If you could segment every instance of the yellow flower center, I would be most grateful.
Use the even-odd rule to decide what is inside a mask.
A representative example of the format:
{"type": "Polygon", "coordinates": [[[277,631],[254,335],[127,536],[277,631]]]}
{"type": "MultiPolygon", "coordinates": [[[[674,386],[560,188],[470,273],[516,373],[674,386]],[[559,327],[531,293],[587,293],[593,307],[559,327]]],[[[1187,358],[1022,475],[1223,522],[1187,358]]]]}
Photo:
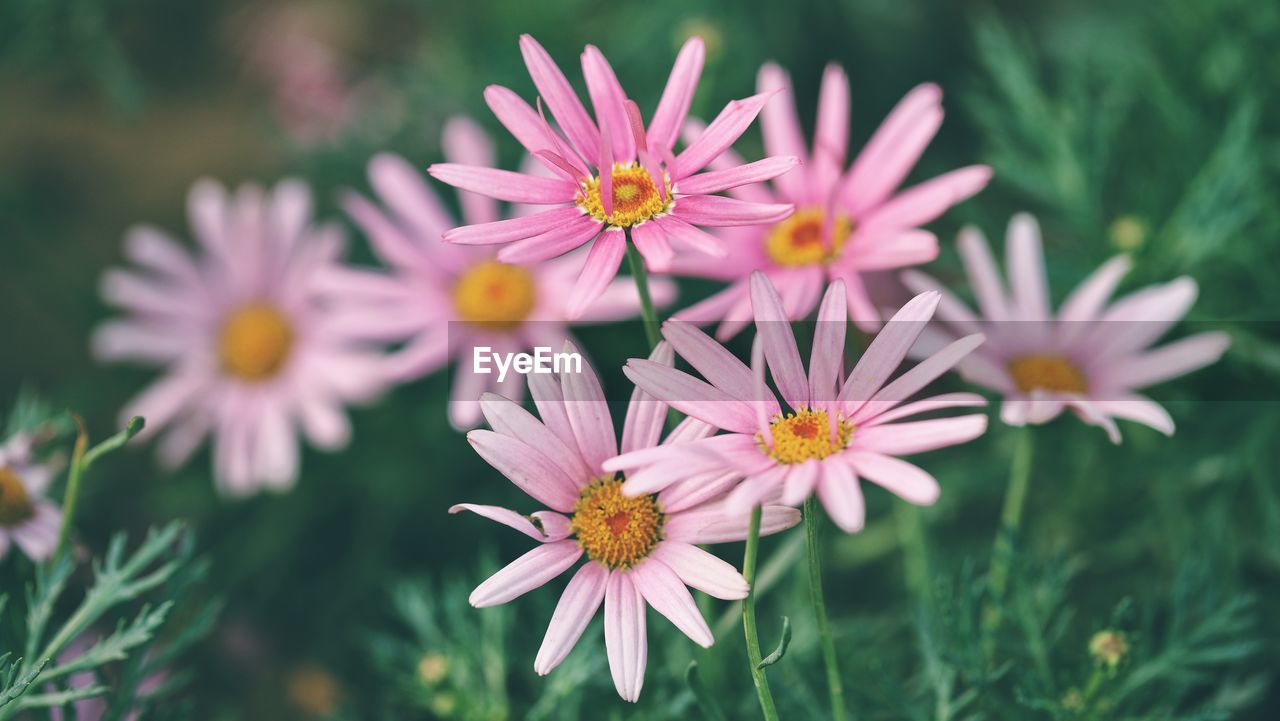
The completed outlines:
{"type": "Polygon", "coordinates": [[[853,223],[847,216],[837,215],[832,224],[832,236],[829,243],[824,241],[824,227],[826,223],[826,214],[822,208],[807,208],[796,211],[793,215],[772,227],[765,239],[765,247],[768,254],[775,263],[782,266],[799,266],[829,263],[839,256],[849,235],[853,229],[853,223]]]}
{"type": "Polygon", "coordinates": [[[469,268],[457,282],[453,290],[454,303],[459,316],[467,322],[495,330],[509,329],[519,325],[534,308],[536,301],[536,290],[533,277],[528,271],[520,267],[495,261],[483,261],[469,268]]]}
{"type": "Polygon", "coordinates": [[[1018,389],[1025,394],[1034,390],[1078,394],[1087,393],[1087,383],[1085,378],[1076,366],[1061,357],[1048,355],[1031,355],[1013,359],[1009,364],[1009,370],[1018,389]]]}
{"type": "Polygon", "coordinates": [[[276,375],[284,366],[289,356],[294,340],[293,329],[284,314],[276,308],[266,303],[251,303],[240,308],[231,314],[223,324],[221,331],[219,350],[222,367],[227,373],[249,381],[261,381],[276,375]]]}
{"type": "Polygon", "coordinates": [[[571,522],[571,528],[581,548],[585,550],[589,558],[610,568],[629,568],[647,556],[661,539],[665,516],[661,511],[654,495],[627,497],[621,491],[622,481],[611,479],[599,479],[585,489],[575,506],[571,522]]]}
{"type": "Polygon", "coordinates": [[[812,459],[823,459],[846,448],[853,433],[855,426],[837,417],[837,431],[833,440],[828,413],[824,410],[801,409],[797,412],[775,416],[771,422],[772,448],[768,447],[761,436],[756,436],[762,451],[784,464],[800,464],[812,459]]]}
{"type": "Polygon", "coordinates": [[[20,525],[34,516],[35,508],[28,495],[24,484],[14,471],[7,467],[1,467],[0,472],[0,526],[9,527],[20,525]]]}
{"type": "Polygon", "coordinates": [[[662,196],[649,172],[637,164],[615,164],[612,171],[612,214],[606,214],[601,197],[600,178],[595,177],[583,183],[577,202],[578,206],[597,220],[615,227],[628,228],[670,211],[673,190],[668,179],[664,178],[667,185],[666,200],[662,196]]]}

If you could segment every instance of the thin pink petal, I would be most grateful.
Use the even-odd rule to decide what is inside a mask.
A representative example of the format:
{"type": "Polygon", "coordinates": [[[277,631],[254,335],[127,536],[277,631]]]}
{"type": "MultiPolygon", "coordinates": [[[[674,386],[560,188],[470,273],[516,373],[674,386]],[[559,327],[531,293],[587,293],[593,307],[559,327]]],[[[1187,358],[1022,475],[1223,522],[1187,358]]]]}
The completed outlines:
{"type": "Polygon", "coordinates": [[[587,563],[582,566],[566,587],[558,602],[534,663],[535,673],[545,676],[565,659],[592,620],[604,599],[610,572],[598,563],[587,563]]]}
{"type": "Polygon", "coordinates": [[[1168,411],[1151,399],[1138,394],[1124,394],[1117,397],[1093,401],[1094,406],[1101,412],[1115,417],[1142,423],[1170,437],[1174,434],[1175,424],[1168,411]]]}
{"type": "Polygon", "coordinates": [[[810,166],[811,187],[820,191],[825,191],[836,183],[847,156],[850,125],[850,93],[848,77],[841,66],[832,63],[825,68],[820,91],[816,127],[810,166]]]}
{"type": "Polygon", "coordinates": [[[812,493],[818,480],[823,463],[815,459],[811,459],[803,463],[791,466],[785,478],[781,501],[784,505],[799,506],[812,493]]]}
{"type": "Polygon", "coordinates": [[[1021,212],[1011,219],[1007,234],[1007,265],[1011,292],[1017,319],[1027,321],[1044,321],[1050,318],[1048,289],[1039,227],[1034,217],[1021,212]]]}
{"type": "Polygon", "coordinates": [[[647,269],[652,272],[659,273],[667,273],[670,269],[675,253],[668,240],[666,232],[657,224],[653,222],[646,222],[633,227],[631,231],[631,238],[644,260],[647,269]]]}
{"type": "Polygon", "coordinates": [[[635,384],[679,411],[722,429],[743,433],[753,433],[756,429],[755,417],[750,405],[726,392],[714,387],[683,372],[644,360],[631,359],[624,368],[624,374],[635,384]]]}
{"type": "Polygon", "coordinates": [[[545,584],[572,566],[582,554],[582,550],[575,541],[565,540],[537,546],[491,576],[474,589],[469,598],[470,605],[479,608],[488,607],[505,603],[545,584]]]}
{"type": "Polygon", "coordinates": [[[570,294],[566,313],[571,320],[581,316],[592,302],[599,298],[616,276],[626,249],[626,241],[624,233],[619,230],[608,230],[597,238],[588,254],[580,275],[570,294]]]}
{"type": "Polygon", "coordinates": [[[626,97],[613,69],[599,49],[592,45],[587,45],[581,59],[583,73],[596,116],[599,120],[602,135],[607,134],[611,141],[613,159],[627,164],[636,158],[635,140],[625,108],[626,97]]]}
{"type": "Polygon", "coordinates": [[[669,620],[688,637],[700,646],[707,648],[714,644],[714,639],[691,594],[674,571],[660,561],[648,559],[630,570],[631,578],[649,605],[669,620]]]}
{"type": "Polygon", "coordinates": [[[591,241],[602,232],[602,225],[592,217],[579,213],[541,234],[519,240],[499,250],[497,257],[503,262],[515,264],[528,264],[537,263],[561,256],[591,241]]]}
{"type": "Polygon", "coordinates": [[[937,258],[939,251],[937,236],[927,231],[914,229],[895,232],[849,254],[849,265],[861,272],[888,270],[927,263],[937,258]]]}
{"type": "MultiPolygon", "coordinates": [[[[618,455],[617,441],[607,401],[597,375],[588,363],[583,362],[581,372],[563,372],[560,377],[567,416],[579,449],[583,458],[592,472],[597,474],[602,473],[602,465],[605,460],[618,455]]],[[[564,353],[579,353],[572,343],[565,342],[564,353]]]]}
{"type": "Polygon", "coordinates": [[[511,510],[497,506],[470,504],[454,504],[449,509],[449,513],[454,514],[464,511],[469,511],[514,529],[540,542],[553,542],[562,540],[569,535],[568,520],[563,516],[555,515],[563,521],[555,532],[535,524],[532,520],[532,516],[523,515],[511,510]]]}
{"type": "Polygon", "coordinates": [[[877,425],[858,429],[856,443],[858,448],[889,455],[910,455],[971,441],[984,433],[987,426],[987,416],[976,414],[956,417],[877,425]]]}
{"type": "Polygon", "coordinates": [[[436,179],[460,189],[480,193],[489,197],[510,202],[537,204],[551,204],[572,202],[578,190],[576,185],[564,179],[533,176],[521,173],[491,168],[444,163],[430,165],[428,172],[436,179]]]}
{"type": "Polygon", "coordinates": [[[756,271],[751,274],[751,294],[756,328],[764,349],[773,378],[783,396],[790,405],[797,408],[809,405],[808,382],[788,316],[776,290],[763,273],[756,271]]]}
{"type": "Polygon", "coordinates": [[[843,367],[843,357],[848,324],[846,295],[844,281],[837,280],[829,286],[824,296],[818,313],[809,367],[809,397],[811,402],[817,403],[834,400],[838,389],[839,375],[843,367]]]}
{"type": "Polygon", "coordinates": [[[493,393],[486,393],[480,397],[481,410],[494,431],[521,441],[542,454],[558,466],[569,479],[581,479],[581,484],[591,477],[593,473],[575,447],[571,447],[563,442],[560,437],[526,410],[519,404],[493,393]]]}
{"type": "Polygon", "coordinates": [[[719,196],[690,196],[679,198],[672,215],[690,224],[716,227],[767,224],[775,223],[789,217],[794,211],[794,206],[787,204],[769,204],[757,203],[719,196]]]}
{"type": "Polygon", "coordinates": [[[1108,384],[1120,388],[1142,388],[1178,377],[1216,362],[1230,345],[1230,337],[1224,332],[1206,332],[1176,341],[1140,355],[1130,357],[1114,362],[1106,371],[1108,384]]]}
{"type": "Polygon", "coordinates": [[[847,533],[859,533],[865,525],[865,501],[856,475],[845,459],[837,458],[823,463],[821,474],[817,484],[817,495],[827,513],[839,528],[847,533]]]}
{"type": "MultiPolygon", "coordinates": [[[[763,136],[766,155],[806,157],[808,151],[798,117],[790,78],[784,70],[775,64],[767,63],[761,67],[757,77],[757,91],[762,94],[775,93],[779,96],[766,104],[761,112],[760,124],[763,136]]],[[[799,202],[804,199],[804,178],[802,174],[793,174],[778,179],[775,184],[785,198],[794,202],[799,202]]]]}
{"type": "Polygon", "coordinates": [[[991,168],[981,165],[974,165],[952,171],[914,186],[896,195],[871,213],[865,220],[865,225],[873,227],[916,227],[932,222],[950,208],[976,194],[986,186],[992,177],[991,168]]]}
{"type": "Polygon", "coordinates": [[[575,206],[548,210],[530,215],[481,224],[464,226],[447,231],[443,237],[444,241],[466,245],[483,245],[505,243],[533,237],[554,230],[585,216],[581,210],[575,206]]]}
{"type": "Polygon", "coordinates": [[[648,139],[652,145],[669,151],[674,148],[689,111],[705,60],[705,48],[702,39],[696,36],[687,40],[679,52],[660,100],[648,127],[648,139]]]}
{"type": "Polygon", "coordinates": [[[928,83],[917,86],[895,106],[855,160],[848,175],[845,196],[852,212],[857,215],[877,206],[895,190],[906,177],[942,123],[941,90],[937,85],[928,83]]]}
{"type": "Polygon", "coordinates": [[[956,365],[986,340],[982,334],[974,334],[955,341],[931,355],[884,387],[878,392],[852,416],[852,422],[856,424],[872,419],[913,395],[956,365]]]}
{"type": "Polygon", "coordinates": [[[1001,279],[989,246],[984,236],[975,228],[967,227],[961,230],[957,242],[959,252],[981,313],[987,319],[993,321],[1002,321],[1010,318],[1010,310],[1001,279]]]}
{"type": "Polygon", "coordinates": [[[606,590],[604,615],[606,648],[610,669],[618,694],[626,701],[634,702],[638,700],[643,684],[647,661],[646,608],[644,599],[627,572],[612,572],[609,577],[606,590]]]}
{"type": "MultiPolygon", "coordinates": [[[[443,133],[443,147],[447,160],[452,163],[483,167],[493,167],[496,163],[496,153],[492,140],[480,126],[465,116],[454,116],[447,121],[443,133]]],[[[496,221],[498,217],[497,205],[492,198],[462,191],[459,196],[464,221],[468,224],[484,223],[496,221]]]]}
{"type": "Polygon", "coordinates": [[[745,598],[749,591],[749,585],[734,566],[702,549],[687,543],[668,540],[658,545],[651,554],[651,558],[664,564],[672,570],[684,584],[722,600],[734,600],[745,598]]]}
{"type": "Polygon", "coordinates": [[[750,369],[720,344],[692,325],[681,321],[670,320],[663,324],[663,335],[679,355],[715,387],[743,400],[751,400],[755,398],[752,392],[754,382],[750,369]]]}
{"type": "Polygon", "coordinates": [[[843,385],[838,400],[846,405],[849,412],[853,412],[878,391],[901,362],[922,332],[931,318],[939,300],[938,293],[923,293],[912,299],[895,314],[871,343],[843,385]]]}
{"type": "Polygon", "coordinates": [[[580,153],[587,158],[596,158],[599,150],[600,134],[569,82],[544,48],[528,34],[520,37],[520,48],[531,77],[540,94],[545,100],[557,122],[580,153]]]}
{"type": "Polygon", "coordinates": [[[722,240],[700,229],[677,217],[668,215],[655,218],[654,222],[667,233],[671,240],[703,254],[714,257],[724,257],[728,252],[722,240]]]}
{"type": "Polygon", "coordinates": [[[851,451],[848,456],[858,474],[879,485],[907,501],[916,505],[932,505],[938,498],[940,490],[936,480],[928,473],[914,465],[899,459],[877,453],[862,451],[851,451]]]}
{"type": "MultiPolygon", "coordinates": [[[[632,451],[657,446],[668,414],[668,407],[639,387],[635,387],[631,396],[624,422],[620,450],[624,454],[632,451]]],[[[674,351],[668,342],[660,342],[650,354],[648,359],[652,362],[670,367],[674,365],[674,351]]]]}
{"type": "Polygon", "coordinates": [[[796,156],[778,156],[764,159],[736,167],[697,174],[681,180],[678,186],[679,192],[686,195],[709,195],[743,185],[788,177],[794,174],[789,172],[801,163],[796,156]]]}
{"type": "Polygon", "coordinates": [[[482,458],[530,496],[544,505],[557,511],[570,512],[579,498],[580,480],[571,478],[558,466],[541,453],[522,441],[491,431],[475,430],[467,433],[467,439],[482,458]]]}
{"type": "Polygon", "coordinates": [[[744,99],[731,101],[711,123],[698,138],[676,157],[673,179],[679,181],[701,170],[728,148],[742,135],[764,106],[773,93],[765,92],[744,99]]]}

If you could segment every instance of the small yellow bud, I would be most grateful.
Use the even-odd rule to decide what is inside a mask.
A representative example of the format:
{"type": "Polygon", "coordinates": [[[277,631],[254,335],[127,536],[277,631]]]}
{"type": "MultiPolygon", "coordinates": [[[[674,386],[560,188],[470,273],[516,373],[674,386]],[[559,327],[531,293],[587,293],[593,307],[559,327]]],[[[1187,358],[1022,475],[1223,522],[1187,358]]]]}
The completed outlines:
{"type": "Polygon", "coordinates": [[[1124,215],[1115,219],[1110,226],[1109,233],[1112,244],[1121,251],[1133,251],[1141,247],[1145,241],[1148,229],[1146,223],[1138,217],[1133,215],[1124,215]]]}
{"type": "Polygon", "coordinates": [[[1113,671],[1122,661],[1129,651],[1128,643],[1123,633],[1109,629],[1096,632],[1089,642],[1089,651],[1095,662],[1113,671]]]}
{"type": "Polygon", "coordinates": [[[445,678],[448,672],[448,661],[446,657],[438,653],[431,652],[424,655],[417,665],[417,674],[420,681],[428,686],[436,686],[445,678]]]}

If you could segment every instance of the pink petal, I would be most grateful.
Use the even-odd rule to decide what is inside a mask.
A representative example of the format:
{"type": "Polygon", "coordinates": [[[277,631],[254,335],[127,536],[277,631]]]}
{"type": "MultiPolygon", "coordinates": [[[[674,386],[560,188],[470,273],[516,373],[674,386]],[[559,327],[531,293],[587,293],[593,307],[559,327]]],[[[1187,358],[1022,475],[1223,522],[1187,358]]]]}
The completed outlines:
{"type": "MultiPolygon", "coordinates": [[[[425,254],[415,241],[398,225],[392,221],[377,207],[359,195],[352,193],[342,195],[341,204],[346,213],[360,226],[374,250],[386,264],[411,270],[428,265],[425,254]]],[[[436,238],[428,238],[427,242],[433,242],[436,238]]]]}
{"type": "Polygon", "coordinates": [[[916,505],[932,505],[938,498],[940,491],[936,480],[928,473],[914,465],[893,457],[866,451],[852,451],[847,456],[858,474],[879,485],[905,500],[916,505]]]}
{"type": "Polygon", "coordinates": [[[931,411],[958,408],[984,407],[987,403],[985,398],[977,394],[960,392],[943,394],[900,406],[888,411],[876,414],[874,418],[861,422],[860,427],[867,428],[931,411]]]}
{"type": "Polygon", "coordinates": [[[533,516],[527,516],[508,509],[496,506],[471,504],[454,504],[449,509],[449,513],[454,514],[464,511],[469,511],[514,529],[540,542],[554,542],[562,540],[569,535],[568,519],[558,514],[553,515],[561,521],[555,530],[535,525],[532,521],[533,516]]]}
{"type": "Polygon", "coordinates": [[[985,337],[979,333],[955,341],[930,356],[885,386],[878,392],[852,416],[851,421],[856,424],[870,420],[909,397],[955,366],[965,357],[985,341],[985,337]]]}
{"type": "Polygon", "coordinates": [[[536,87],[562,129],[581,154],[587,158],[594,158],[598,156],[600,140],[599,132],[578,97],[561,71],[543,47],[528,34],[520,37],[520,48],[527,67],[536,87]]]}
{"type": "Polygon", "coordinates": [[[368,176],[372,186],[384,203],[400,218],[422,237],[434,240],[454,224],[452,217],[437,195],[427,184],[419,171],[401,157],[387,153],[380,153],[369,162],[368,176]]]}
{"type": "Polygon", "coordinates": [[[673,216],[690,224],[716,227],[767,224],[775,223],[789,217],[794,211],[794,206],[787,204],[768,204],[756,203],[720,196],[690,196],[679,198],[673,212],[673,216]]]}
{"type": "Polygon", "coordinates": [[[1146,348],[1184,317],[1194,303],[1198,293],[1198,287],[1194,280],[1184,276],[1164,284],[1148,287],[1132,293],[1117,301],[1103,314],[1090,335],[1091,344],[1098,355],[1113,358],[1146,348]]]}
{"type": "Polygon", "coordinates": [[[602,232],[602,225],[592,217],[579,212],[574,217],[569,218],[541,234],[517,241],[499,251],[497,256],[500,261],[515,264],[529,264],[542,262],[565,254],[593,240],[602,232]]]}
{"type": "Polygon", "coordinates": [[[690,324],[680,321],[670,320],[663,324],[663,335],[679,355],[716,388],[742,400],[754,400],[751,390],[754,384],[751,370],[730,352],[703,332],[690,324]]]}
{"type": "Polygon", "coordinates": [[[585,485],[586,480],[591,478],[593,473],[575,447],[571,447],[563,442],[560,437],[517,403],[493,393],[486,393],[480,397],[480,407],[487,421],[494,431],[516,439],[535,449],[559,467],[569,479],[580,479],[579,485],[585,485]]]}
{"type": "Polygon", "coordinates": [[[748,584],[735,567],[704,550],[684,542],[668,540],[659,544],[651,554],[651,558],[670,568],[684,584],[722,600],[735,600],[745,598],[749,591],[748,584]]]}
{"type": "Polygon", "coordinates": [[[1164,408],[1149,398],[1138,394],[1124,394],[1117,397],[1092,402],[1099,412],[1116,417],[1144,424],[1168,436],[1172,436],[1175,430],[1175,424],[1172,418],[1164,408]]]}
{"type": "Polygon", "coordinates": [[[791,466],[786,476],[781,501],[784,505],[799,506],[812,493],[818,480],[822,462],[815,459],[811,459],[803,463],[791,466]]]}
{"type": "Polygon", "coordinates": [[[830,401],[835,399],[842,367],[848,322],[845,288],[843,281],[837,280],[829,286],[824,296],[818,313],[809,367],[809,399],[814,403],[830,401]]]}
{"type": "Polygon", "coordinates": [[[739,186],[797,175],[789,172],[801,163],[796,156],[778,156],[764,159],[736,167],[696,174],[680,181],[677,190],[684,195],[709,195],[739,186]]]}
{"type": "Polygon", "coordinates": [[[845,163],[848,146],[850,102],[850,93],[847,75],[841,67],[833,63],[825,68],[820,91],[816,127],[810,171],[812,188],[824,191],[834,186],[845,163]]]}
{"type": "Polygon", "coordinates": [[[225,243],[230,220],[228,214],[228,198],[225,188],[215,181],[201,178],[193,185],[188,193],[187,202],[187,209],[189,220],[197,240],[206,248],[220,254],[225,243]]]}
{"type": "Polygon", "coordinates": [[[1048,290],[1039,227],[1033,216],[1024,213],[1015,215],[1011,220],[1007,234],[1007,266],[1016,317],[1021,320],[1034,321],[1048,320],[1050,316],[1048,290]]]}
{"type": "Polygon", "coordinates": [[[515,218],[510,218],[491,223],[482,223],[455,228],[444,234],[445,241],[465,246],[487,246],[530,238],[554,230],[585,216],[579,206],[573,205],[515,218]]]}
{"type": "Polygon", "coordinates": [[[671,514],[683,511],[722,496],[741,480],[742,474],[735,470],[722,470],[694,475],[675,483],[669,485],[658,494],[658,499],[667,514],[671,514]]]}
{"type": "MultiPolygon", "coordinates": [[[[454,116],[446,123],[443,133],[443,149],[449,162],[457,164],[484,167],[496,166],[496,154],[492,140],[480,126],[465,116],[454,116]]],[[[461,191],[459,197],[463,219],[468,224],[487,223],[498,220],[497,203],[485,196],[461,191]]]]}
{"type": "MultiPolygon", "coordinates": [[[[589,364],[584,362],[581,373],[565,372],[561,374],[562,393],[569,422],[581,454],[591,471],[597,474],[602,473],[602,464],[606,460],[619,454],[614,428],[607,401],[597,376],[589,364]]],[[[565,353],[579,353],[572,343],[566,342],[564,348],[565,353]]]]}
{"type": "Polygon", "coordinates": [[[648,128],[648,139],[653,146],[667,150],[673,150],[688,112],[704,65],[705,49],[702,39],[695,36],[686,41],[677,57],[665,88],[648,128]]]}
{"type": "Polygon", "coordinates": [[[653,220],[671,239],[698,252],[715,257],[723,257],[727,254],[727,250],[722,240],[691,225],[686,221],[671,215],[658,217],[653,220]]]}
{"type": "Polygon", "coordinates": [[[844,458],[835,458],[823,463],[820,477],[817,484],[817,495],[833,522],[846,533],[859,533],[865,525],[865,502],[857,476],[844,458]]]}
{"type": "Polygon", "coordinates": [[[722,429],[744,433],[753,433],[756,429],[755,415],[748,404],[723,391],[680,371],[658,364],[638,359],[631,359],[624,368],[624,374],[635,384],[679,411],[722,429]]]}
{"type": "Polygon", "coordinates": [[[699,646],[707,648],[714,644],[714,639],[692,596],[673,570],[661,562],[648,559],[632,569],[629,574],[648,604],[669,620],[699,646]]]}
{"type": "Polygon", "coordinates": [[[1230,337],[1224,332],[1206,332],[1176,341],[1142,354],[1116,361],[1106,369],[1107,385],[1121,388],[1141,388],[1172,379],[1216,362],[1230,345],[1230,337]]]}
{"type": "Polygon", "coordinates": [[[533,176],[521,173],[491,168],[461,165],[449,163],[438,163],[430,166],[427,172],[440,181],[460,189],[480,193],[489,197],[510,202],[538,204],[572,203],[577,192],[577,186],[563,179],[533,176]]]}
{"type": "Polygon", "coordinates": [[[582,566],[570,581],[560,598],[552,617],[534,663],[535,673],[545,676],[565,659],[589,624],[603,601],[610,574],[608,570],[596,563],[587,563],[582,566]]]}
{"type": "Polygon", "coordinates": [[[845,197],[855,217],[877,206],[897,188],[910,171],[942,123],[941,89],[935,84],[922,84],[913,89],[893,109],[855,160],[848,175],[845,197]]]}
{"type": "Polygon", "coordinates": [[[580,275],[570,294],[567,310],[567,317],[572,320],[580,317],[592,302],[599,298],[617,274],[626,248],[626,239],[623,231],[614,229],[606,231],[597,238],[589,252],[580,275]]]}
{"type": "Polygon", "coordinates": [[[1073,324],[1094,320],[1112,295],[1122,279],[1132,267],[1132,263],[1128,256],[1120,255],[1112,258],[1096,270],[1073,291],[1060,307],[1057,318],[1065,324],[1073,324]]]}
{"type": "Polygon", "coordinates": [[[631,238],[644,260],[648,270],[657,273],[665,273],[669,271],[674,257],[674,252],[667,238],[666,234],[659,225],[653,222],[646,222],[631,228],[631,238]]]}
{"type": "MultiPolygon", "coordinates": [[[[894,269],[931,262],[939,253],[937,238],[932,232],[918,230],[908,230],[895,232],[887,237],[879,238],[854,252],[848,256],[851,267],[863,272],[894,269]]],[[[855,234],[855,248],[857,243],[855,234]]]]}
{"type": "Polygon", "coordinates": [[[987,426],[987,416],[971,415],[911,422],[884,424],[858,428],[856,443],[858,448],[889,455],[909,455],[968,442],[982,435],[987,426]]]}
{"type": "MultiPolygon", "coordinates": [[[[776,93],[779,97],[766,104],[761,112],[760,124],[763,136],[766,155],[805,157],[809,154],[797,115],[791,80],[785,71],[775,64],[767,63],[761,67],[757,77],[757,89],[760,94],[776,93]]],[[[780,177],[775,184],[783,197],[793,202],[800,202],[805,199],[805,183],[802,173],[780,177]]]]}
{"type": "Polygon", "coordinates": [[[898,194],[873,211],[864,221],[867,227],[917,227],[933,221],[950,208],[981,191],[991,179],[992,171],[988,166],[974,165],[952,171],[914,186],[898,194]]]}
{"type": "Polygon", "coordinates": [[[740,517],[747,515],[754,507],[761,505],[768,498],[774,497],[783,490],[786,477],[791,467],[783,464],[774,464],[761,472],[745,478],[726,498],[724,504],[724,511],[731,516],[740,517]]]}
{"type": "Polygon", "coordinates": [[[581,59],[583,73],[596,116],[600,121],[601,134],[606,134],[611,140],[613,158],[622,163],[632,162],[636,156],[635,140],[625,108],[625,94],[612,68],[600,50],[592,45],[587,45],[581,59]]]}
{"type": "MultiPolygon", "coordinates": [[[[636,386],[631,396],[624,422],[620,449],[622,453],[657,446],[668,414],[668,407],[640,388],[636,386]]],[[[660,342],[649,355],[649,361],[670,367],[674,365],[674,353],[670,344],[665,342],[660,342]]]]}
{"type": "Polygon", "coordinates": [[[474,589],[469,598],[470,605],[477,608],[489,607],[505,603],[545,584],[572,566],[582,554],[582,549],[573,540],[564,540],[537,546],[491,576],[474,589]]]}
{"type": "Polygon", "coordinates": [[[491,431],[475,430],[467,433],[467,439],[482,458],[531,497],[548,507],[561,512],[570,512],[579,498],[580,482],[587,479],[573,479],[541,453],[522,441],[491,431]]]}
{"type": "Polygon", "coordinates": [[[912,299],[895,314],[871,343],[845,382],[838,399],[842,403],[846,404],[848,413],[852,413],[875,393],[901,363],[931,318],[939,300],[938,293],[923,293],[912,299]]]}
{"type": "MultiPolygon", "coordinates": [[[[669,517],[664,529],[668,539],[680,541],[691,544],[711,544],[735,542],[745,540],[749,529],[750,513],[728,514],[721,504],[710,504],[669,517]]],[[[760,529],[760,536],[771,535],[793,527],[803,519],[797,509],[779,505],[767,505],[763,507],[760,529]]]]}
{"type": "Polygon", "coordinates": [[[634,702],[638,700],[643,685],[645,669],[647,663],[646,608],[644,599],[627,572],[612,572],[607,583],[604,612],[606,649],[610,668],[617,692],[626,701],[634,702]]]}
{"type": "Polygon", "coordinates": [[[731,101],[701,134],[676,157],[673,180],[680,181],[705,167],[727,149],[742,135],[764,106],[773,93],[767,91],[745,99],[731,101]]]}
{"type": "Polygon", "coordinates": [[[794,408],[809,406],[808,382],[786,311],[777,292],[764,274],[757,271],[751,274],[751,294],[757,332],[763,347],[773,379],[787,402],[794,408]]]}
{"type": "Polygon", "coordinates": [[[548,169],[555,170],[559,165],[545,157],[544,153],[552,153],[569,167],[575,177],[587,175],[587,170],[575,154],[562,146],[562,142],[547,125],[537,111],[510,89],[491,84],[484,92],[485,100],[498,119],[532,156],[538,158],[548,169]]]}
{"type": "Polygon", "coordinates": [[[564,442],[572,447],[576,447],[576,440],[569,422],[563,395],[560,378],[553,374],[530,374],[529,379],[530,393],[542,422],[564,442]]]}
{"type": "Polygon", "coordinates": [[[966,227],[960,232],[957,243],[960,255],[980,310],[985,318],[992,321],[1001,321],[1009,319],[1010,311],[998,270],[985,237],[976,228],[966,227]]]}

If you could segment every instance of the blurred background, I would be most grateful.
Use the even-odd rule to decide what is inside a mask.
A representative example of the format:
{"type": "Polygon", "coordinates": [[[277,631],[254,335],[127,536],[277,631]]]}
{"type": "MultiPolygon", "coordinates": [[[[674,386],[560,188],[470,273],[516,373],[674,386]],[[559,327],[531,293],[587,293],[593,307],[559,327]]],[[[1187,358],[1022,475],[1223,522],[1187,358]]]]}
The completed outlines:
{"type": "MultiPolygon", "coordinates": [[[[968,626],[999,513],[1012,435],[999,424],[973,445],[929,456],[945,492],[937,507],[906,516],[884,493],[868,492],[870,526],[859,536],[828,535],[828,592],[852,704],[860,718],[1275,718],[1280,715],[1280,481],[1279,407],[1280,330],[1280,5],[1236,0],[1017,2],[654,0],[641,4],[580,1],[294,0],[271,2],[125,0],[0,0],[0,410],[26,389],[81,415],[99,437],[117,429],[119,407],[153,376],[148,369],[94,364],[88,333],[109,314],[96,289],[103,268],[120,262],[123,230],[147,221],[188,239],[184,202],[192,181],[206,175],[230,184],[298,176],[314,186],[320,217],[344,223],[356,262],[373,263],[364,240],[335,207],[341,188],[367,189],[364,166],[374,152],[397,151],[421,169],[439,159],[440,128],[451,114],[468,113],[496,135],[507,168],[519,161],[518,149],[485,108],[481,92],[491,82],[534,96],[516,44],[519,33],[534,34],[577,84],[581,46],[598,44],[643,109],[656,102],[679,44],[692,33],[705,38],[709,55],[693,112],[710,117],[729,99],[752,94],[759,64],[774,59],[791,71],[802,119],[811,124],[822,66],[839,61],[852,79],[854,148],[863,143],[895,102],[919,81],[941,83],[948,118],[912,178],[980,161],[996,169],[992,186],[933,225],[945,248],[929,272],[950,281],[962,278],[951,241],[960,225],[973,222],[998,239],[1010,214],[1027,209],[1041,218],[1055,299],[1113,253],[1133,253],[1136,267],[1125,288],[1188,273],[1201,284],[1193,319],[1229,329],[1235,345],[1219,366],[1161,390],[1180,426],[1174,439],[1127,423],[1125,445],[1113,449],[1100,431],[1063,418],[1041,434],[1015,584],[1003,670],[978,670],[968,626]],[[1086,642],[1102,628],[1124,628],[1132,652],[1103,685],[1110,706],[1078,702],[1095,671],[1086,642]],[[926,523],[930,567],[905,571],[899,538],[912,522],[926,523]],[[914,573],[924,596],[907,594],[914,573]]],[[[684,672],[692,659],[728,718],[755,717],[735,609],[720,602],[708,606],[720,644],[703,654],[651,614],[649,681],[635,708],[614,697],[597,621],[563,668],[540,680],[531,665],[557,594],[535,592],[509,608],[470,610],[464,598],[474,584],[525,548],[523,537],[445,510],[457,501],[519,505],[518,491],[476,457],[446,419],[444,373],[399,388],[354,415],[355,441],[340,454],[307,453],[294,491],[231,502],[215,494],[207,451],[173,474],[159,472],[147,447],[106,458],[85,481],[77,533],[85,548],[99,554],[111,533],[184,518],[211,570],[198,592],[226,603],[215,628],[176,664],[191,673],[182,695],[188,719],[669,719],[698,717],[684,672]]],[[[763,643],[771,648],[786,614],[796,630],[789,656],[771,670],[786,718],[823,718],[824,694],[795,533],[764,542],[769,591],[761,607],[763,643]]],[[[646,350],[636,329],[597,327],[580,333],[610,387],[625,388],[619,365],[646,350]]],[[[12,598],[21,598],[22,570],[11,556],[0,575],[12,598]]],[[[759,130],[751,129],[739,149],[758,158],[759,130]]],[[[712,288],[684,283],[681,305],[712,288]]]]}

